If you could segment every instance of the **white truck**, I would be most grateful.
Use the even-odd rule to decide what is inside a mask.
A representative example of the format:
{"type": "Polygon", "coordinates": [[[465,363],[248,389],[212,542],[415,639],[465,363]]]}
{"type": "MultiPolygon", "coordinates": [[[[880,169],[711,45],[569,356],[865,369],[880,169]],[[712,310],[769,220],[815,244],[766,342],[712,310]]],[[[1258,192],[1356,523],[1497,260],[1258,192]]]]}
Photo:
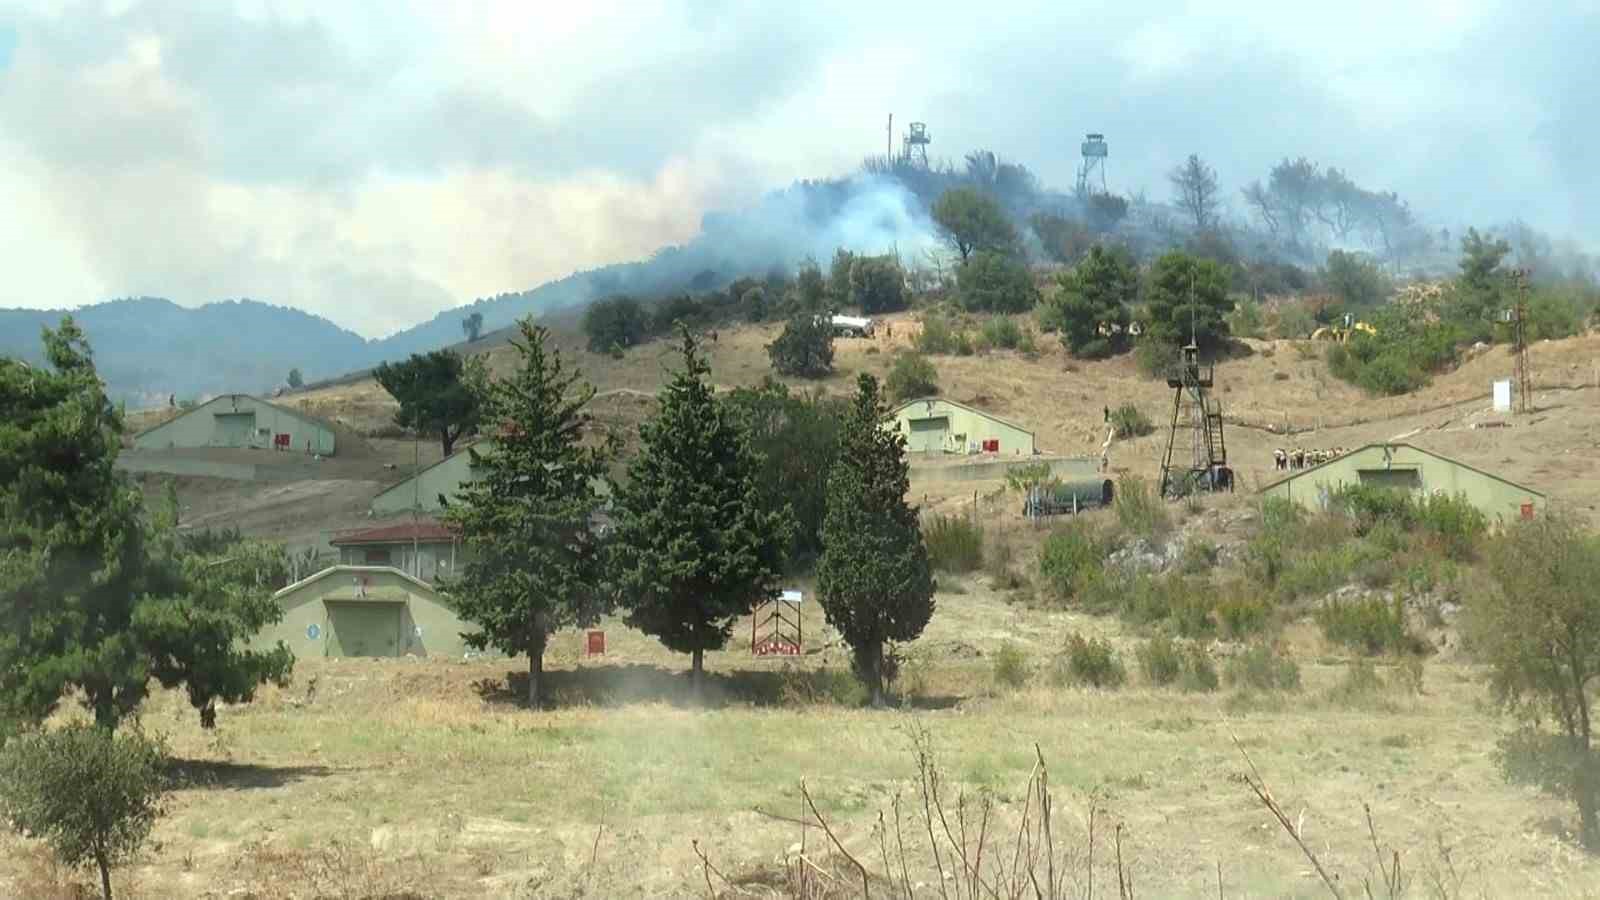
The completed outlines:
{"type": "Polygon", "coordinates": [[[855,317],[832,314],[828,321],[836,336],[847,337],[870,337],[874,335],[875,324],[872,319],[864,317],[855,317]]]}

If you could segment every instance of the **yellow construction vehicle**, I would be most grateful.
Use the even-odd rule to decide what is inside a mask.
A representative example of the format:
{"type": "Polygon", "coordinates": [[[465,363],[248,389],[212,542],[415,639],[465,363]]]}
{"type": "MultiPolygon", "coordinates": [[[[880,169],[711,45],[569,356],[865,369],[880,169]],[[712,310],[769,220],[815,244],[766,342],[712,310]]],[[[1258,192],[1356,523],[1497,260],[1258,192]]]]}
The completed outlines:
{"type": "Polygon", "coordinates": [[[1378,333],[1376,328],[1369,323],[1362,321],[1354,321],[1352,315],[1346,314],[1343,318],[1342,324],[1338,325],[1320,327],[1312,333],[1311,339],[1315,341],[1329,340],[1342,343],[1348,341],[1356,332],[1362,332],[1374,336],[1378,333]]]}

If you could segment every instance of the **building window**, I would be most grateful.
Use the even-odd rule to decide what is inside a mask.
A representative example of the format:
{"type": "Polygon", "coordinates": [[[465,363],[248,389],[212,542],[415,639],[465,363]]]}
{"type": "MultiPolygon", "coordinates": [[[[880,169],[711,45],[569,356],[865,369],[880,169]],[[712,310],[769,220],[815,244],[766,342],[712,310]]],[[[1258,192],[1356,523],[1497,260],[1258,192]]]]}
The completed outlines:
{"type": "Polygon", "coordinates": [[[391,560],[390,550],[385,548],[369,548],[366,552],[366,565],[391,565],[391,560]]]}

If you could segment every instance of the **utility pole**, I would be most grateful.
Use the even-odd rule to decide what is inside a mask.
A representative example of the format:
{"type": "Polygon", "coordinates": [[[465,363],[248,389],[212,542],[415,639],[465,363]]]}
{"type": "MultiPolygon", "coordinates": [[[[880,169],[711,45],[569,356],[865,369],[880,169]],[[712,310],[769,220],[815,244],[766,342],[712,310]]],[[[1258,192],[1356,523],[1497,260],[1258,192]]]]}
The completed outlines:
{"type": "Polygon", "coordinates": [[[893,156],[892,145],[893,141],[892,126],[893,116],[892,112],[888,116],[888,124],[886,130],[886,164],[892,168],[893,164],[893,156]]]}
{"type": "Polygon", "coordinates": [[[414,459],[413,476],[414,494],[413,517],[413,554],[412,561],[413,575],[420,580],[420,569],[418,531],[418,520],[420,512],[420,432],[414,429],[414,459]]]}

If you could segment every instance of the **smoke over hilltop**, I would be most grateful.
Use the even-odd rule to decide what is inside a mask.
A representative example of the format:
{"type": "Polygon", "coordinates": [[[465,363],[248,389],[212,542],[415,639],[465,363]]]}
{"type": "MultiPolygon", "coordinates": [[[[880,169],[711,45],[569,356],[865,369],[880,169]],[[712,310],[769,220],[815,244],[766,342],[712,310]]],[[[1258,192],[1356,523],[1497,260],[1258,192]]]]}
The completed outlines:
{"type": "Polygon", "coordinates": [[[702,233],[686,249],[699,249],[719,259],[730,275],[749,274],[772,265],[792,265],[807,257],[825,262],[838,247],[864,253],[882,253],[897,249],[904,255],[919,254],[938,245],[939,240],[924,203],[901,181],[868,172],[835,181],[805,182],[766,196],[747,211],[709,213],[702,219],[702,233]]]}

